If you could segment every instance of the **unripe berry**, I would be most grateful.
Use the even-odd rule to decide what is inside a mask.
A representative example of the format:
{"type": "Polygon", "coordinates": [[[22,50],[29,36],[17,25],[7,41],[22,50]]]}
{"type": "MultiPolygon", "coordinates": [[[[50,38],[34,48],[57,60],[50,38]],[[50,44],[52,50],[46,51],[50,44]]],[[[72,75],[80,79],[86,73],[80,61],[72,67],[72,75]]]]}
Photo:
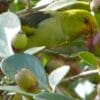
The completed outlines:
{"type": "Polygon", "coordinates": [[[38,93],[40,89],[39,90],[39,86],[36,76],[29,70],[24,68],[22,69],[18,72],[17,73],[15,76],[15,79],[18,86],[25,91],[34,93],[38,93]]]}
{"type": "Polygon", "coordinates": [[[22,100],[22,95],[18,94],[15,94],[12,98],[12,100],[22,100]]]}
{"type": "Polygon", "coordinates": [[[81,71],[79,65],[80,64],[78,64],[74,61],[70,59],[67,59],[63,57],[59,56],[51,56],[53,57],[49,58],[49,62],[47,64],[46,69],[47,73],[50,73],[57,68],[59,68],[64,65],[69,65],[70,66],[70,70],[68,74],[68,76],[79,74],[81,71]]]}
{"type": "Polygon", "coordinates": [[[25,49],[27,45],[27,41],[28,41],[26,34],[20,33],[16,35],[12,40],[12,46],[15,52],[16,51],[20,51],[25,49]]]}

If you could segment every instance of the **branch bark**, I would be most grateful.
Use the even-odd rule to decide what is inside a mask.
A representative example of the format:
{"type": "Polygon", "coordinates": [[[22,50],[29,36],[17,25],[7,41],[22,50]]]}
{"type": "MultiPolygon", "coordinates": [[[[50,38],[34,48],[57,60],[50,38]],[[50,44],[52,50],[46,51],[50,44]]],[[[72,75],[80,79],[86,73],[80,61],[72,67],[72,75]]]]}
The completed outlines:
{"type": "Polygon", "coordinates": [[[50,4],[46,4],[38,7],[32,7],[32,9],[24,9],[20,11],[16,12],[17,15],[21,17],[23,17],[31,13],[33,13],[42,9],[49,5],[50,4]]]}
{"type": "Polygon", "coordinates": [[[95,69],[97,70],[91,70],[83,72],[80,73],[80,74],[66,78],[61,81],[61,82],[72,81],[76,80],[77,79],[86,77],[92,75],[96,75],[100,73],[100,69],[95,69]]]}

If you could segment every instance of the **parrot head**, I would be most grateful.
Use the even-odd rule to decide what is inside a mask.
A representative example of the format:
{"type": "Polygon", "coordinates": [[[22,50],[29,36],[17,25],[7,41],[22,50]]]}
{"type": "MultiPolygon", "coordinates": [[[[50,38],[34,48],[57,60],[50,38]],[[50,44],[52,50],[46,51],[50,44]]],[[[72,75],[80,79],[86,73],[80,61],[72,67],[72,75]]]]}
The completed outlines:
{"type": "Polygon", "coordinates": [[[84,36],[85,35],[87,37],[91,35],[94,35],[97,31],[97,23],[95,18],[89,11],[85,10],[75,9],[77,10],[69,10],[65,11],[60,15],[59,19],[61,22],[62,29],[64,33],[70,36],[70,39],[74,39],[80,37],[80,36],[84,36]]]}

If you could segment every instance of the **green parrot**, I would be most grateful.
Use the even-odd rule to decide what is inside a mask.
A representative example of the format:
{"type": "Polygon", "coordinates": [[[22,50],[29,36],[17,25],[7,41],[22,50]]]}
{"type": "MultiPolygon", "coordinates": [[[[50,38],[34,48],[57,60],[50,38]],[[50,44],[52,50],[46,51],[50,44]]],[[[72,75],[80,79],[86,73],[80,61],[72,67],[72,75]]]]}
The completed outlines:
{"type": "MultiPolygon", "coordinates": [[[[33,34],[28,36],[28,41],[27,45],[25,49],[26,49],[38,46],[45,46],[50,49],[60,47],[66,46],[66,44],[68,41],[76,39],[81,37],[82,36],[89,37],[87,36],[94,35],[97,31],[97,23],[94,16],[88,11],[87,10],[77,9],[71,9],[73,10],[60,11],[56,11],[40,12],[35,13],[34,15],[27,19],[30,20],[32,18],[34,19],[31,21],[27,21],[33,23],[33,27],[35,28],[33,34]],[[34,17],[35,16],[37,17],[34,17]]],[[[23,20],[21,21],[24,22],[24,25],[27,23],[23,20]]]]}
{"type": "Polygon", "coordinates": [[[97,29],[97,23],[95,19],[91,14],[91,13],[86,10],[76,9],[72,9],[74,10],[61,11],[57,11],[51,12],[53,11],[47,12],[45,13],[47,14],[49,13],[51,17],[45,19],[39,23],[33,35],[28,38],[28,43],[27,48],[33,47],[36,46],[43,46],[43,45],[47,47],[48,48],[54,48],[59,47],[65,45],[66,45],[67,41],[72,40],[78,38],[80,38],[80,36],[84,36],[88,37],[90,35],[94,35],[96,33],[97,29]]]}

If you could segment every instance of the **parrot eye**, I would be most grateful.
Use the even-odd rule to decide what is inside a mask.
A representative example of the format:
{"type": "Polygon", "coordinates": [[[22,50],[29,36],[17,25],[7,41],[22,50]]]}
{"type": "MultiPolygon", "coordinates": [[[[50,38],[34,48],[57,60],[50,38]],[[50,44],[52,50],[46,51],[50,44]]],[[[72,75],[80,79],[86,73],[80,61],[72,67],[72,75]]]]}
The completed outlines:
{"type": "Polygon", "coordinates": [[[86,18],[84,18],[84,24],[87,24],[88,26],[89,22],[87,18],[86,18]]]}

